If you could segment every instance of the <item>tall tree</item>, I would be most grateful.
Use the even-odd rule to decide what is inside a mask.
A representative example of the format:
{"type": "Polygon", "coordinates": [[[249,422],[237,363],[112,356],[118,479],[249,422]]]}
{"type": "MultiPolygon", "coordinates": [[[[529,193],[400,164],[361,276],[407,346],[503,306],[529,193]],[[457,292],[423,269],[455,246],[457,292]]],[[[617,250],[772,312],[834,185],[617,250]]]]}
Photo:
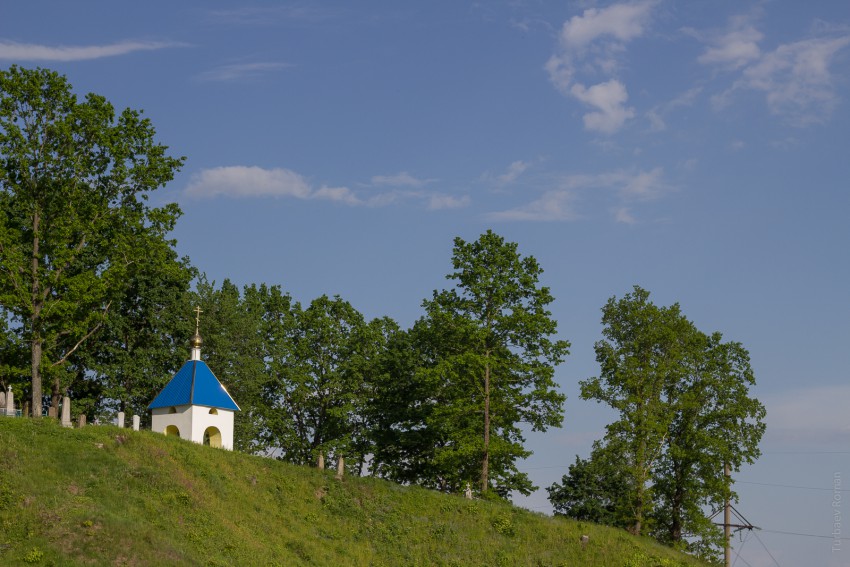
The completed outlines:
{"type": "MultiPolygon", "coordinates": [[[[8,308],[30,350],[32,413],[39,416],[42,405],[42,377],[46,370],[62,365],[103,323],[114,290],[125,276],[127,264],[144,252],[134,246],[140,242],[131,233],[148,228],[153,210],[145,204],[147,194],[169,182],[184,160],[167,155],[167,147],[155,142],[153,125],[137,111],[128,109],[116,116],[113,106],[102,96],[89,94],[80,102],[65,77],[45,69],[30,70],[13,67],[0,73],[0,304],[8,308]]],[[[158,215],[177,215],[174,207],[159,210],[158,215]]],[[[54,380],[53,396],[58,396],[59,383],[54,380]]]]}
{"type": "Polygon", "coordinates": [[[266,285],[256,285],[244,286],[242,290],[226,278],[219,289],[202,274],[197,284],[193,303],[201,308],[200,333],[203,339],[202,357],[239,405],[241,411],[236,413],[234,425],[234,448],[247,452],[256,452],[264,449],[261,438],[264,416],[262,394],[268,375],[266,367],[266,339],[263,327],[263,320],[266,298],[273,292],[266,285]]]}
{"type": "Polygon", "coordinates": [[[603,340],[595,343],[596,358],[600,365],[600,376],[581,382],[582,398],[604,402],[620,413],[620,419],[607,426],[607,437],[622,444],[630,481],[629,500],[632,521],[629,530],[637,535],[646,529],[644,523],[653,506],[649,486],[652,471],[664,447],[676,410],[664,399],[670,385],[682,381],[688,370],[683,362],[688,342],[695,338],[695,328],[680,314],[678,304],[668,308],[655,306],[644,289],[637,287],[622,299],[611,298],[603,308],[603,340]]]}
{"type": "Polygon", "coordinates": [[[737,471],[744,462],[751,463],[759,456],[758,444],[764,431],[765,407],[748,393],[755,383],[747,352],[740,343],[723,342],[720,334],[705,335],[681,313],[679,304],[661,308],[651,302],[647,291],[637,286],[621,299],[611,298],[603,308],[604,339],[595,345],[601,375],[581,383],[583,398],[606,403],[619,413],[619,419],[608,425],[604,442],[598,443],[590,459],[564,477],[562,485],[550,487],[550,499],[571,517],[601,499],[615,504],[626,513],[617,515],[615,525],[624,525],[634,533],[648,533],[665,543],[700,552],[719,542],[717,529],[704,518],[703,507],[720,505],[727,496],[735,496],[722,470],[725,462],[737,471]],[[576,492],[575,485],[586,471],[608,470],[608,477],[615,473],[625,480],[615,485],[590,486],[590,494],[576,492]],[[620,459],[604,458],[614,452],[620,459]]]}
{"type": "Polygon", "coordinates": [[[765,407],[749,394],[749,387],[756,385],[748,353],[740,343],[723,341],[720,332],[709,335],[700,333],[695,350],[690,353],[688,366],[691,370],[681,382],[669,385],[667,400],[675,409],[675,416],[667,436],[666,447],[653,472],[653,489],[656,499],[653,535],[661,541],[699,553],[722,546],[721,532],[703,515],[704,507],[719,509],[727,498],[736,497],[724,472],[724,463],[737,472],[744,463],[752,464],[760,454],[758,445],[765,429],[765,407]]]}
{"type": "Polygon", "coordinates": [[[274,439],[273,444],[282,450],[281,459],[302,464],[314,464],[322,457],[332,454],[337,457],[353,456],[357,459],[358,437],[364,434],[358,429],[365,392],[365,359],[376,348],[373,343],[381,340],[357,310],[340,297],[320,296],[304,309],[298,304],[292,305],[292,321],[281,320],[280,337],[275,341],[278,346],[270,362],[273,380],[268,390],[268,404],[272,412],[277,414],[271,433],[274,439]]]}
{"type": "Polygon", "coordinates": [[[16,395],[20,395],[26,385],[27,370],[26,365],[26,353],[17,336],[8,326],[8,315],[5,308],[0,305],[0,391],[5,392],[10,386],[15,385],[16,395]]]}
{"type": "Polygon", "coordinates": [[[187,258],[179,259],[173,247],[176,242],[167,240],[165,235],[173,229],[175,217],[168,216],[166,224],[153,226],[152,235],[142,233],[138,237],[147,239],[146,253],[128,264],[121,288],[117,289],[102,329],[93,337],[90,346],[82,352],[79,358],[83,363],[80,374],[74,384],[74,392],[81,391],[81,380],[93,374],[100,384],[102,401],[114,410],[141,415],[144,423],[148,418],[147,406],[159,390],[164,387],[186,358],[189,338],[193,330],[189,289],[196,272],[190,265],[187,258]]]}
{"type": "Polygon", "coordinates": [[[430,327],[450,338],[451,344],[444,343],[429,372],[443,383],[440,389],[451,398],[438,408],[443,418],[455,424],[455,442],[441,455],[477,463],[480,491],[485,494],[492,487],[491,476],[496,478],[499,492],[532,490],[527,478],[516,470],[514,462],[528,453],[518,424],[525,423],[538,432],[562,423],[565,396],[558,392],[553,378],[555,366],[568,354],[569,342],[553,339],[558,325],[547,308],[553,299],[548,287],[538,285],[542,269],[532,256],[521,257],[516,246],[489,230],[473,243],[455,238],[452,262],[454,271],[446,277],[455,281],[455,289],[435,291],[432,298],[423,302],[430,327]],[[470,427],[478,430],[476,441],[469,435],[470,427]]]}

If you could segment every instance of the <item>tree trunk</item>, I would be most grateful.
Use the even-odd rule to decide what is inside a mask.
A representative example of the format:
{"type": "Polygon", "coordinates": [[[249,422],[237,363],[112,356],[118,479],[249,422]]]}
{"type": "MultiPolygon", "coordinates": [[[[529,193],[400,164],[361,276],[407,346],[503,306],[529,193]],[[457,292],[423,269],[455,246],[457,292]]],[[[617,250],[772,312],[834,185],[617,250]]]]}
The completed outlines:
{"type": "Polygon", "coordinates": [[[33,216],[33,245],[31,263],[31,269],[32,285],[31,289],[32,309],[30,318],[31,344],[32,418],[40,418],[42,410],[42,381],[41,377],[42,345],[40,312],[43,306],[38,278],[39,258],[39,235],[40,215],[37,208],[33,216]]]}
{"type": "Polygon", "coordinates": [[[31,401],[33,418],[40,418],[42,411],[42,388],[40,368],[42,353],[42,344],[39,337],[34,336],[31,345],[31,372],[32,392],[31,401]]]}
{"type": "Polygon", "coordinates": [[[56,414],[58,418],[60,416],[59,407],[60,401],[62,397],[62,393],[60,388],[60,384],[58,374],[52,383],[51,396],[51,407],[56,409],[56,414]]]}
{"type": "MultiPolygon", "coordinates": [[[[481,480],[481,490],[483,495],[489,489],[489,457],[490,435],[490,368],[489,361],[485,364],[484,387],[484,433],[483,454],[481,480]]],[[[489,359],[489,351],[487,355],[489,359]]]]}
{"type": "Polygon", "coordinates": [[[670,538],[671,542],[678,542],[682,540],[682,510],[685,494],[683,486],[684,479],[681,471],[682,467],[678,466],[674,468],[675,474],[675,480],[676,484],[671,504],[671,519],[670,538]]]}

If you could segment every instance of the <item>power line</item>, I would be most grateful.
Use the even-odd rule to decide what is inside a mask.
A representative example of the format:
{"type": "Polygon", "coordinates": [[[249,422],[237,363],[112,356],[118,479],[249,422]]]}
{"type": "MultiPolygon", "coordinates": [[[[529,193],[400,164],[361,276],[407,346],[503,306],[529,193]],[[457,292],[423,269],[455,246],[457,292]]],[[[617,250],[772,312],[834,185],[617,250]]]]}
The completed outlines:
{"type": "Polygon", "coordinates": [[[736,556],[735,560],[731,567],[735,567],[739,559],[746,565],[749,567],[753,567],[741,556],[741,552],[744,546],[749,539],[750,533],[749,530],[742,540],[740,548],[735,550],[736,556]]]}
{"type": "Polygon", "coordinates": [[[825,454],[850,454],[850,451],[770,451],[768,452],[762,452],[761,455],[802,455],[825,454]]]}
{"type": "Polygon", "coordinates": [[[753,532],[753,534],[774,562],[777,566],[777,567],[781,567],[778,562],[766,546],[759,537],[757,533],[753,532]]]}
{"type": "Polygon", "coordinates": [[[749,481],[744,481],[736,480],[734,484],[745,484],[787,488],[822,491],[835,492],[850,492],[850,489],[812,487],[795,485],[768,483],[749,481]]]}
{"type": "Polygon", "coordinates": [[[818,538],[836,540],[846,541],[850,541],[850,538],[842,538],[830,536],[823,535],[809,534],[796,532],[782,531],[766,529],[761,529],[761,531],[768,533],[773,533],[787,535],[793,535],[797,536],[818,538]]]}

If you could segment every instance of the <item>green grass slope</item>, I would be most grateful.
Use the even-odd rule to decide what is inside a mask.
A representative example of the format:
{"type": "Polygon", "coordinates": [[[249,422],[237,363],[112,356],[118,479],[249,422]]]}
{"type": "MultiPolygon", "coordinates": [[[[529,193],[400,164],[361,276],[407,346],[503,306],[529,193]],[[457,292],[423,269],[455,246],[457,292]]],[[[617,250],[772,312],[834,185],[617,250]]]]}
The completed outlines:
{"type": "Polygon", "coordinates": [[[0,565],[173,565],[496,566],[694,566],[703,564],[645,539],[633,538],[622,531],[534,514],[502,503],[476,501],[368,478],[335,480],[332,473],[294,466],[264,458],[218,450],[148,432],[136,432],[105,425],[66,430],[50,419],[36,421],[0,417],[0,565]],[[590,537],[584,549],[579,541],[583,533],[590,537]]]}

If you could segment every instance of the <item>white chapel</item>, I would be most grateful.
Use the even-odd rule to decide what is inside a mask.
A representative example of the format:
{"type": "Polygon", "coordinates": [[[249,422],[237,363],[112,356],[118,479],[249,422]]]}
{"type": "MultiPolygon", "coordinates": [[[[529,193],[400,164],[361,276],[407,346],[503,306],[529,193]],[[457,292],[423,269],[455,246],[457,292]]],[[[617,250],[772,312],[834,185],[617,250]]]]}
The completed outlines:
{"type": "Polygon", "coordinates": [[[200,309],[197,307],[196,330],[195,334],[191,339],[191,359],[185,363],[148,407],[152,414],[151,425],[152,431],[180,437],[201,444],[232,450],[233,446],[235,412],[241,410],[207,365],[200,358],[202,340],[198,332],[200,309]]]}

